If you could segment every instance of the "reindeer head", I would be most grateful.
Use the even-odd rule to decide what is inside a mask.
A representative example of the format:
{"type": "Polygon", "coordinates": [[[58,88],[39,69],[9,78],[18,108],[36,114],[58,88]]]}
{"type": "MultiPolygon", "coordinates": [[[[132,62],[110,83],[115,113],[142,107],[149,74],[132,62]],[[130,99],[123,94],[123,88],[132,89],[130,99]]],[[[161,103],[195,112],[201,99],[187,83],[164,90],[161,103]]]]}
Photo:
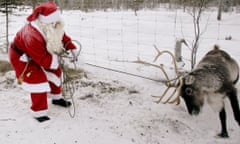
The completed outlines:
{"type": "Polygon", "coordinates": [[[193,115],[197,115],[199,114],[204,103],[204,98],[202,94],[201,94],[199,90],[198,85],[196,85],[196,79],[194,75],[189,74],[183,78],[183,83],[180,90],[180,94],[181,96],[184,100],[188,110],[189,114],[193,115]]]}

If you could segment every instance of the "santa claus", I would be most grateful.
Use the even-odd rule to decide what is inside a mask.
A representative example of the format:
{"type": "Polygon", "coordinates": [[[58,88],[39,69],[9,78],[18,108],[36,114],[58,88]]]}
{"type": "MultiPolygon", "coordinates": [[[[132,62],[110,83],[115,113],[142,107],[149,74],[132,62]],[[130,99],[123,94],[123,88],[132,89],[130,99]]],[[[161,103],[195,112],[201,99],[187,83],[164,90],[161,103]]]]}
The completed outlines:
{"type": "Polygon", "coordinates": [[[24,90],[30,92],[32,104],[31,106],[31,110],[35,119],[41,122],[45,121],[50,119],[47,114],[48,105],[47,100],[48,97],[52,98],[52,104],[57,105],[63,107],[67,107],[71,106],[71,102],[64,100],[61,94],[61,83],[60,79],[62,72],[58,62],[58,55],[66,50],[71,50],[74,54],[77,50],[75,46],[72,42],[69,36],[67,36],[63,29],[64,24],[61,19],[60,12],[55,3],[51,2],[47,2],[42,4],[35,8],[31,15],[26,18],[28,22],[16,35],[13,42],[11,44],[9,49],[9,53],[10,61],[14,68],[16,75],[18,79],[19,83],[24,90]]]}

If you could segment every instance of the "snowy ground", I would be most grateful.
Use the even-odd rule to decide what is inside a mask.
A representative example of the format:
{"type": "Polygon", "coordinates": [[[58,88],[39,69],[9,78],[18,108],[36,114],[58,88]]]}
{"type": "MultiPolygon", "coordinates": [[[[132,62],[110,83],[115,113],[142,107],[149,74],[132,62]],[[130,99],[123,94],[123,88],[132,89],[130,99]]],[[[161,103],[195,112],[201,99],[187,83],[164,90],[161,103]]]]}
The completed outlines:
{"type": "Polygon", "coordinates": [[[176,144],[188,144],[192,143],[199,144],[238,144],[240,140],[239,134],[240,132],[239,127],[234,120],[228,103],[227,102],[228,121],[229,139],[223,139],[215,138],[216,133],[220,131],[220,125],[217,114],[212,111],[206,104],[202,114],[197,117],[189,116],[183,103],[177,106],[173,105],[156,104],[149,94],[156,94],[164,90],[162,84],[117,74],[111,73],[108,71],[101,71],[88,67],[91,73],[88,73],[88,79],[84,78],[76,83],[77,90],[74,98],[76,109],[75,117],[71,118],[67,109],[60,108],[49,104],[49,111],[50,121],[43,123],[39,123],[30,116],[29,112],[30,100],[28,94],[16,86],[16,83],[13,83],[13,77],[11,72],[1,79],[0,98],[1,98],[0,107],[2,112],[0,120],[0,139],[1,143],[17,143],[21,144],[34,143],[54,143],[58,144],[67,143],[104,144],[108,143],[123,144],[176,144]]]}
{"type": "MultiPolygon", "coordinates": [[[[15,80],[13,72],[11,71],[0,77],[0,107],[1,111],[0,122],[0,143],[13,144],[15,143],[22,144],[34,143],[39,144],[47,143],[54,144],[76,143],[91,144],[182,144],[239,144],[240,140],[240,129],[233,117],[229,103],[226,99],[227,119],[230,139],[221,139],[214,137],[220,130],[220,122],[218,118],[218,114],[214,112],[206,105],[200,115],[196,117],[189,116],[183,101],[179,106],[173,105],[156,104],[150,95],[160,95],[166,87],[161,83],[113,72],[86,65],[80,65],[86,72],[88,77],[75,81],[76,91],[74,97],[76,111],[74,119],[70,117],[68,109],[60,108],[52,105],[49,99],[49,116],[51,120],[43,123],[39,123],[31,117],[29,112],[30,98],[28,93],[20,89],[15,80]]],[[[199,58],[203,55],[213,43],[218,42],[224,49],[229,51],[233,56],[239,62],[240,51],[238,47],[239,43],[239,36],[240,32],[238,27],[230,27],[222,36],[229,32],[233,35],[234,40],[228,41],[213,39],[204,40],[203,49],[199,53],[199,58]]],[[[95,41],[95,45],[91,47],[91,43],[83,38],[82,42],[84,50],[84,58],[87,62],[91,62],[89,56],[99,56],[100,52],[91,55],[90,53],[94,51],[94,47],[104,47],[95,41]]],[[[224,22],[227,23],[234,23],[239,22],[239,14],[230,14],[224,22]]],[[[172,46],[168,42],[163,41],[155,44],[168,48],[172,46]]],[[[77,38],[77,33],[67,25],[67,28],[74,37],[77,38]]],[[[216,30],[209,27],[209,36],[216,34],[216,30]]],[[[65,13],[65,19],[69,16],[72,21],[73,12],[65,13]]],[[[87,19],[91,14],[97,16],[101,14],[96,12],[84,15],[87,19]]],[[[134,60],[133,54],[129,57],[125,55],[125,60],[134,60]]],[[[7,59],[7,54],[1,54],[1,59],[7,59]]],[[[144,11],[140,14],[146,13],[145,17],[153,13],[144,11]]],[[[238,82],[237,87],[240,94],[240,86],[238,82]]],[[[147,59],[152,60],[152,53],[147,59]]],[[[147,45],[152,48],[152,43],[147,45]]],[[[164,15],[169,12],[165,12],[161,14],[164,15]]],[[[171,63],[169,60],[164,63],[171,63]]],[[[133,13],[129,11],[129,16],[133,13]]],[[[169,19],[169,14],[165,16],[169,19]]],[[[18,25],[12,29],[17,29],[18,25]]],[[[82,22],[87,24],[86,20],[82,22]]],[[[79,14],[76,11],[75,15],[79,14]]]]}

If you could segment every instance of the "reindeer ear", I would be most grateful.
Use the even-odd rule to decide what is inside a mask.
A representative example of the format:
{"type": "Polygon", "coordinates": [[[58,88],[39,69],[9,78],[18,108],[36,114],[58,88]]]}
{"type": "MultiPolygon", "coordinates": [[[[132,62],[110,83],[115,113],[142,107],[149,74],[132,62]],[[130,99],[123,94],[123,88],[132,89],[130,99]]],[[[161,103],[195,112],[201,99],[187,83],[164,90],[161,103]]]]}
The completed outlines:
{"type": "Polygon", "coordinates": [[[183,82],[187,85],[190,85],[194,83],[195,79],[195,77],[191,75],[189,75],[185,77],[185,81],[183,82]]]}

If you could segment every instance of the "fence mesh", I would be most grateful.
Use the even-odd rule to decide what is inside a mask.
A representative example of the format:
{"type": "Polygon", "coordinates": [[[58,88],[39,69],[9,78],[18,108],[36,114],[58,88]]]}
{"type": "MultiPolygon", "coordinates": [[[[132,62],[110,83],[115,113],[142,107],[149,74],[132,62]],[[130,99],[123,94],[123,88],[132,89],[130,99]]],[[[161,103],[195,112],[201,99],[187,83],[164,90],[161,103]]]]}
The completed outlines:
{"type": "MultiPolygon", "coordinates": [[[[191,16],[186,10],[185,12],[181,9],[171,9],[160,8],[152,10],[144,9],[136,11],[132,10],[120,10],[116,11],[111,9],[87,12],[78,10],[66,10],[62,11],[62,15],[65,22],[65,27],[67,34],[71,36],[74,40],[81,42],[83,48],[81,56],[84,58],[84,62],[93,65],[142,76],[154,79],[161,79],[163,75],[160,70],[142,65],[134,63],[138,58],[150,62],[152,62],[156,54],[154,47],[155,44],[160,50],[171,50],[173,53],[176,39],[183,38],[189,43],[193,42],[194,34],[194,30],[191,16]]],[[[240,31],[239,27],[240,23],[234,19],[239,19],[239,15],[236,15],[235,12],[229,13],[224,13],[222,21],[216,21],[216,9],[209,9],[203,13],[201,19],[201,28],[202,32],[199,51],[199,55],[201,55],[207,51],[213,44],[217,43],[225,48],[239,45],[240,39],[240,31]]],[[[11,41],[16,32],[24,25],[26,16],[31,13],[31,9],[26,9],[17,15],[9,15],[10,24],[9,35],[11,41]]],[[[172,61],[168,56],[164,56],[154,63],[163,64],[171,70],[172,61]]],[[[183,47],[183,57],[186,63],[190,60],[191,51],[188,47],[183,47]]],[[[4,27],[1,27],[0,32],[0,41],[1,49],[3,49],[5,33],[4,27]]],[[[1,17],[0,20],[2,26],[4,23],[4,14],[0,13],[1,17]]],[[[237,57],[239,54],[232,54],[237,57]]]]}

